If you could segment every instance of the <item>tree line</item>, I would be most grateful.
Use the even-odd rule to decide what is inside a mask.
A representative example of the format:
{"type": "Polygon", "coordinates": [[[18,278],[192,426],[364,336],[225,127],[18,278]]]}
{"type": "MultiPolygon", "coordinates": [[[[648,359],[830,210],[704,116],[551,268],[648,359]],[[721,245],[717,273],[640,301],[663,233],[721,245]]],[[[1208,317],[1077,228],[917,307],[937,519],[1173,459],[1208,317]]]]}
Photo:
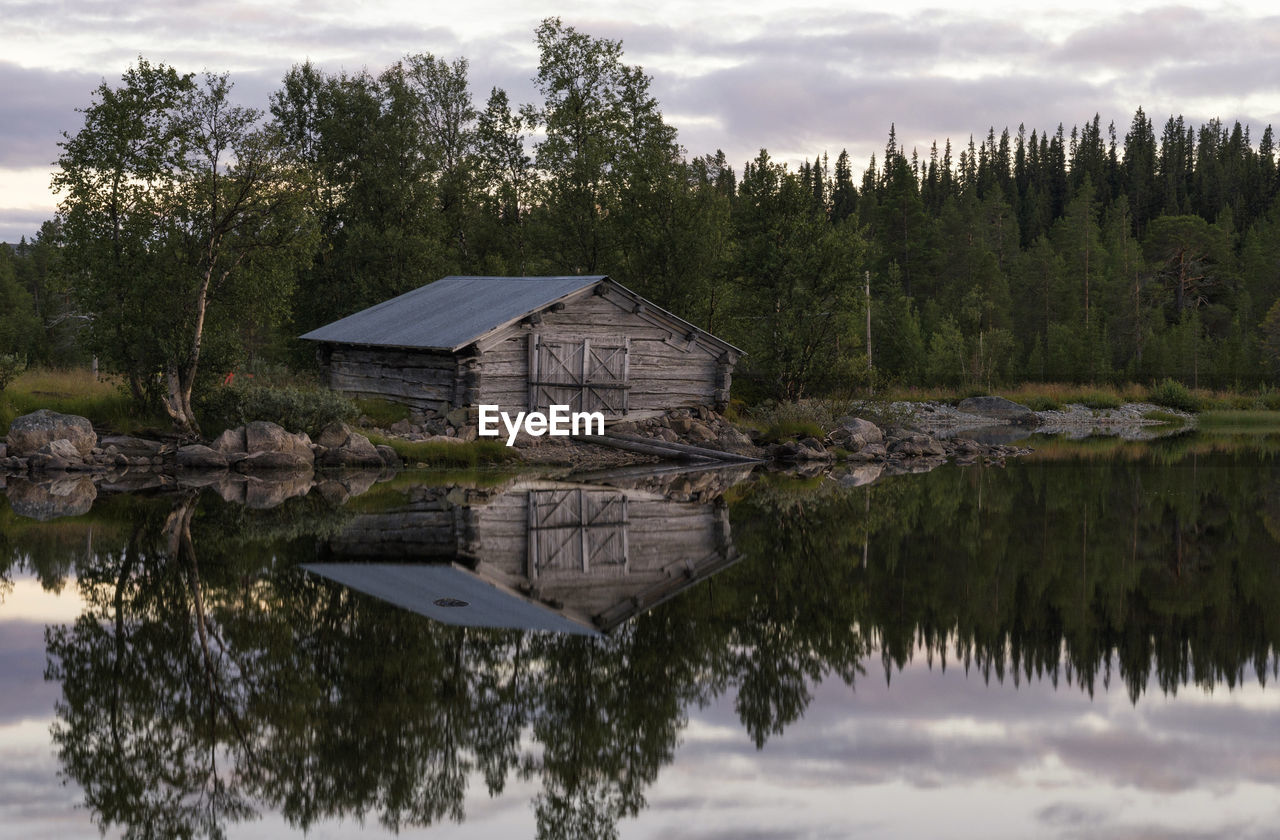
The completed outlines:
{"type": "Polygon", "coordinates": [[[58,213],[33,240],[0,251],[0,351],[48,364],[70,364],[92,355],[126,380],[138,400],[164,406],[179,427],[195,428],[193,399],[251,358],[310,363],[293,336],[447,274],[605,274],[749,351],[736,382],[741,397],[786,399],[859,390],[876,381],[972,388],[1027,381],[1110,382],[1173,379],[1198,387],[1268,387],[1280,371],[1280,243],[1275,144],[1270,126],[1255,144],[1247,127],[1169,117],[1161,129],[1139,108],[1123,136],[1096,116],[1082,127],[989,132],[956,152],[948,141],[922,157],[891,135],[856,183],[848,152],[787,167],[764,150],[739,170],[722,153],[690,155],[662,114],[644,69],[624,62],[621,42],[590,37],[552,17],[536,28],[538,102],[517,105],[496,86],[482,100],[473,95],[467,60],[410,54],[381,72],[329,72],[308,62],[292,67],[264,110],[235,105],[228,75],[195,76],[139,59],[117,85],[96,88],[79,129],[65,135],[54,184],[64,195],[58,213]]]}

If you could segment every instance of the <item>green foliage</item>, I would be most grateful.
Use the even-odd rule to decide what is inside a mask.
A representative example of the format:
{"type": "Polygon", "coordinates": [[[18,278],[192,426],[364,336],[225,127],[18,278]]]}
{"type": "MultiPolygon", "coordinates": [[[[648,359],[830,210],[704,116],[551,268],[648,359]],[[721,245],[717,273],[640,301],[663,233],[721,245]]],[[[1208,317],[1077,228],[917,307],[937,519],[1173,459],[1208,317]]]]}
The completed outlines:
{"type": "Polygon", "coordinates": [[[272,421],[292,432],[304,432],[313,436],[331,422],[352,420],[359,414],[358,408],[350,398],[326,388],[293,386],[275,387],[237,381],[229,385],[217,386],[204,393],[197,405],[202,424],[212,434],[256,420],[272,421]]]}
{"type": "Polygon", "coordinates": [[[821,440],[825,437],[826,431],[820,426],[810,421],[791,420],[779,422],[769,426],[761,435],[762,441],[769,443],[777,443],[788,440],[794,440],[812,437],[821,440]]]}
{"type": "Polygon", "coordinates": [[[409,419],[412,410],[407,405],[380,398],[356,398],[354,402],[360,415],[369,417],[375,426],[386,428],[399,421],[409,419]]]}
{"type": "Polygon", "coordinates": [[[1050,396],[1041,394],[1034,394],[1017,400],[1033,411],[1053,411],[1060,410],[1063,406],[1058,400],[1050,396]]]}
{"type": "Polygon", "coordinates": [[[231,104],[228,76],[208,74],[200,84],[190,75],[141,59],[124,73],[121,87],[100,84],[84,113],[84,125],[64,142],[53,186],[64,193],[59,209],[65,235],[67,267],[81,278],[75,289],[81,309],[92,313],[85,342],[107,370],[125,375],[136,398],[162,405],[180,431],[196,431],[192,404],[206,333],[279,321],[292,282],[295,260],[311,246],[309,221],[301,211],[299,175],[277,134],[260,126],[260,112],[231,104]]]}
{"type": "Polygon", "coordinates": [[[1077,401],[1088,408],[1098,410],[1119,408],[1125,401],[1116,394],[1099,391],[1090,391],[1082,394],[1077,401]]]}
{"type": "Polygon", "coordinates": [[[164,415],[140,407],[116,381],[107,379],[96,380],[86,369],[54,370],[33,367],[15,379],[0,397],[0,434],[4,433],[13,419],[43,408],[62,413],[86,417],[97,427],[121,434],[127,434],[164,429],[168,423],[164,415]]]}
{"type": "Polygon", "coordinates": [[[16,354],[6,353],[0,353],[0,395],[18,377],[27,370],[27,359],[16,354]]]}
{"type": "MultiPolygon", "coordinates": [[[[1186,421],[1182,415],[1158,410],[1143,412],[1143,419],[1155,421],[1166,424],[1184,425],[1186,421]]],[[[1204,415],[1202,414],[1200,420],[1204,415]]]]}
{"type": "Polygon", "coordinates": [[[1150,390],[1148,399],[1153,403],[1178,410],[1190,412],[1198,411],[1201,407],[1200,400],[1178,381],[1170,379],[1166,379],[1150,390]]]}

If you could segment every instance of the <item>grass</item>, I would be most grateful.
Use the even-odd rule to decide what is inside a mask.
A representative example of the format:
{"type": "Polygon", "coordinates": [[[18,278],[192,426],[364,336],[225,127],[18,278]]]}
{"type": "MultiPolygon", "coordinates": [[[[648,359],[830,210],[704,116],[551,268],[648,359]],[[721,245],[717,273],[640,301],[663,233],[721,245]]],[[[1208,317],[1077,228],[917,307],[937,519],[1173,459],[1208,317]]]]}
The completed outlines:
{"type": "Polygon", "coordinates": [[[762,435],[762,441],[769,443],[779,443],[784,441],[801,439],[810,437],[821,439],[825,437],[826,433],[822,427],[812,421],[794,420],[786,420],[774,423],[765,429],[762,435]]]}
{"type": "MultiPolygon", "coordinates": [[[[1265,388],[1254,391],[1238,391],[1188,388],[1170,380],[1150,386],[1139,383],[1088,385],[1064,383],[1025,383],[1017,386],[997,387],[982,392],[1006,398],[1037,411],[1060,409],[1069,404],[1082,404],[1094,410],[1114,408],[1126,403],[1151,403],[1193,412],[1228,411],[1280,410],[1280,392],[1265,388]]],[[[898,387],[886,391],[883,398],[888,401],[934,401],[954,404],[967,397],[977,395],[980,391],[972,388],[912,387],[898,387]]]]}
{"type": "Polygon", "coordinates": [[[369,440],[376,445],[389,445],[410,466],[449,467],[473,468],[484,465],[508,464],[521,461],[519,453],[497,440],[480,440],[456,444],[426,441],[412,441],[370,433],[369,440]]]}
{"type": "Polygon", "coordinates": [[[34,369],[19,377],[0,394],[0,434],[7,433],[10,424],[15,418],[43,408],[62,413],[86,417],[97,427],[124,434],[136,434],[143,431],[168,430],[172,425],[166,416],[140,413],[132,399],[121,386],[111,379],[95,379],[87,369],[66,370],[34,369]]]}
{"type": "Polygon", "coordinates": [[[375,426],[382,428],[386,428],[399,421],[409,419],[411,412],[410,406],[378,398],[359,398],[354,401],[361,414],[370,418],[375,426]]]}
{"type": "Polygon", "coordinates": [[[1218,432],[1238,430],[1255,432],[1270,431],[1280,432],[1280,411],[1253,409],[1255,410],[1214,410],[1201,412],[1198,417],[1198,424],[1201,429],[1218,432]]]}
{"type": "Polygon", "coordinates": [[[1155,421],[1163,424],[1178,425],[1180,426],[1186,424],[1186,419],[1183,415],[1161,410],[1153,410],[1142,413],[1143,419],[1155,421]]]}

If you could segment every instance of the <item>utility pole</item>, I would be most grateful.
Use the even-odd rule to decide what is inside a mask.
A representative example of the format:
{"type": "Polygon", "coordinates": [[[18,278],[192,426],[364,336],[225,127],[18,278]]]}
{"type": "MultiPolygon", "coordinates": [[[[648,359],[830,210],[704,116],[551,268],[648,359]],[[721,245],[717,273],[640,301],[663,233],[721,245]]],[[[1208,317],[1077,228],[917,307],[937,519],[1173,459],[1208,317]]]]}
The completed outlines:
{"type": "Polygon", "coordinates": [[[868,370],[868,380],[870,392],[874,396],[874,386],[872,378],[873,369],[872,360],[871,329],[871,303],[869,279],[869,270],[864,272],[864,284],[866,319],[866,346],[868,370]]]}

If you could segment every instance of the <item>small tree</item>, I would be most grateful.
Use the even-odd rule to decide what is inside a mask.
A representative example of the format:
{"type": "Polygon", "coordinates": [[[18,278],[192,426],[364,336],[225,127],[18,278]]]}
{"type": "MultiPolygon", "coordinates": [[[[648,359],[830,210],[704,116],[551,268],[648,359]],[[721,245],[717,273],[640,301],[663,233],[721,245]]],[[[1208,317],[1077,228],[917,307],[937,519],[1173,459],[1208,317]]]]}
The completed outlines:
{"type": "Polygon", "coordinates": [[[165,66],[141,60],[124,74],[122,87],[99,86],[80,131],[66,139],[52,186],[66,193],[59,209],[66,235],[68,261],[78,276],[76,288],[83,309],[92,316],[87,341],[108,367],[126,375],[137,398],[159,401],[180,432],[199,432],[191,401],[206,336],[214,320],[227,324],[278,318],[286,299],[296,259],[310,244],[297,171],[273,132],[260,127],[260,112],[231,104],[228,76],[207,74],[202,84],[165,66]]]}

